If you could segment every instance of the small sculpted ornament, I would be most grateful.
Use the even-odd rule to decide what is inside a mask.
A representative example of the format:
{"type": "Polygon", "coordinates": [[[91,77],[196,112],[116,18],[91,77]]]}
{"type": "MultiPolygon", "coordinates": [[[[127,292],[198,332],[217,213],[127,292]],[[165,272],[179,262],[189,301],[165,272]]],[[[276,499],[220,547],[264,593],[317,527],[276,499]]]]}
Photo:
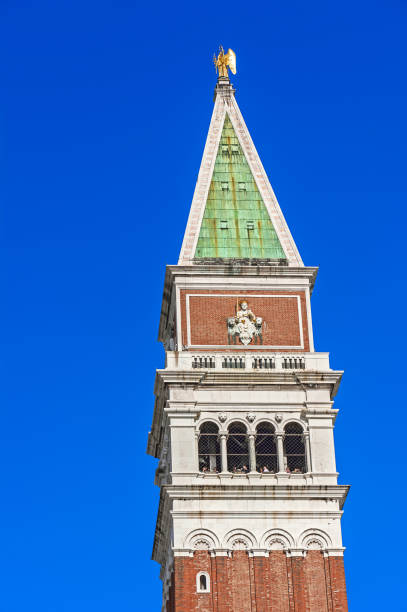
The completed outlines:
{"type": "Polygon", "coordinates": [[[249,308],[247,301],[243,300],[239,304],[236,309],[236,316],[227,318],[228,336],[228,344],[236,344],[236,338],[238,338],[243,345],[248,345],[253,341],[254,344],[263,343],[262,334],[262,325],[263,321],[262,317],[256,317],[252,311],[249,308]]]}

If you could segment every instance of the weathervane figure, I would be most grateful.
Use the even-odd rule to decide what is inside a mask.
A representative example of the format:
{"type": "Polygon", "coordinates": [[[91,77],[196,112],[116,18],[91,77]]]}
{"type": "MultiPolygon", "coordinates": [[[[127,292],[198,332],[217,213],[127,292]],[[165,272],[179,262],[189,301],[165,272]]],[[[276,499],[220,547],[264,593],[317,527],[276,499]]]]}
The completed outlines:
{"type": "Polygon", "coordinates": [[[228,78],[228,67],[234,75],[236,73],[236,56],[233,50],[229,48],[228,52],[225,54],[224,50],[222,46],[220,46],[218,56],[214,55],[213,61],[215,65],[215,69],[219,76],[228,78]]]}

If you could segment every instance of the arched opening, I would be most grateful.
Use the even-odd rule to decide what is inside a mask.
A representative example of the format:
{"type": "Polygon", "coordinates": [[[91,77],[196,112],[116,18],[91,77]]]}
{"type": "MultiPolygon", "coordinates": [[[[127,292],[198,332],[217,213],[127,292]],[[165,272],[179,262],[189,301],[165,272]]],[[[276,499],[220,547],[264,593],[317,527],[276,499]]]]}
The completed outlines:
{"type": "Polygon", "coordinates": [[[197,592],[200,593],[210,592],[210,581],[209,574],[206,572],[199,572],[196,577],[196,582],[197,592]]]}
{"type": "Polygon", "coordinates": [[[256,459],[256,468],[258,472],[267,473],[274,473],[278,472],[278,465],[277,446],[274,426],[271,423],[264,422],[257,424],[255,441],[256,459]]]}
{"type": "Polygon", "coordinates": [[[209,422],[201,424],[198,442],[198,450],[199,472],[221,472],[221,461],[219,437],[219,428],[215,423],[209,422]]]}
{"type": "Polygon", "coordinates": [[[306,458],[305,443],[303,429],[298,423],[288,423],[284,429],[284,453],[286,465],[286,471],[290,473],[306,473],[306,458]]]}
{"type": "Polygon", "coordinates": [[[238,422],[230,423],[228,430],[227,445],[227,457],[228,471],[236,473],[245,473],[249,472],[249,456],[247,432],[245,425],[238,422]]]}

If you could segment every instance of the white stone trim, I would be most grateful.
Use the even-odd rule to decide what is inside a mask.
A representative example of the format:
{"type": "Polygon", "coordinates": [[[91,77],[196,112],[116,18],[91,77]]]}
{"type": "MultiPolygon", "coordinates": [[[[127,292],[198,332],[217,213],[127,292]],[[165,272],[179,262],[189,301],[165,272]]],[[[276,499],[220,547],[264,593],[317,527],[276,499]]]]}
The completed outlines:
{"type": "Polygon", "coordinates": [[[292,548],[294,549],[287,550],[286,553],[288,557],[305,557],[305,550],[300,548],[292,548]]]}
{"type": "Polygon", "coordinates": [[[254,548],[258,548],[258,544],[256,538],[253,533],[245,529],[234,529],[225,534],[222,540],[225,548],[232,550],[235,549],[243,549],[248,550],[254,548]],[[236,544],[239,543],[241,542],[245,545],[241,548],[236,544]]]}
{"type": "Polygon", "coordinates": [[[174,557],[193,557],[194,552],[192,549],[176,548],[174,546],[173,551],[174,557]]]}
{"type": "MultiPolygon", "coordinates": [[[[245,550],[250,557],[268,557],[273,550],[280,550],[285,552],[288,557],[292,557],[296,556],[305,557],[310,550],[319,550],[325,557],[342,557],[347,547],[340,547],[336,548],[332,547],[311,548],[293,547],[282,547],[280,548],[268,548],[266,549],[253,547],[241,548],[241,550],[245,550]]],[[[230,557],[234,550],[240,550],[237,548],[219,548],[208,551],[211,557],[230,557]]],[[[174,549],[172,550],[174,557],[193,557],[196,551],[189,549],[174,549]]],[[[163,582],[167,583],[167,579],[166,576],[163,582]]],[[[206,572],[198,572],[202,574],[206,572]]]]}
{"type": "Polygon", "coordinates": [[[181,299],[181,293],[180,288],[177,284],[175,287],[176,295],[176,333],[177,345],[179,351],[182,347],[182,322],[181,299]]]}
{"type": "Polygon", "coordinates": [[[195,251],[208,194],[218,149],[223,127],[224,120],[226,113],[226,106],[221,96],[217,96],[214,107],[207,137],[197,181],[193,197],[189,216],[178,263],[190,263],[194,256],[195,251]]]}
{"type": "MultiPolygon", "coordinates": [[[[239,296],[232,294],[217,294],[185,293],[186,305],[187,341],[187,348],[233,349],[240,350],[249,350],[253,351],[253,345],[205,345],[193,345],[191,342],[191,331],[190,312],[189,297],[202,297],[206,298],[215,297],[235,297],[239,300],[239,296]]],[[[301,309],[301,295],[251,295],[246,297],[248,300],[253,298],[257,299],[264,298],[270,299],[279,298],[297,299],[298,321],[300,337],[300,345],[258,345],[258,349],[264,350],[267,349],[272,349],[276,350],[281,349],[299,350],[304,348],[303,325],[301,309]]]]}
{"type": "Polygon", "coordinates": [[[253,549],[248,551],[249,557],[269,557],[269,552],[268,550],[259,548],[260,549],[253,549]]]}
{"type": "Polygon", "coordinates": [[[272,538],[281,538],[285,543],[285,549],[293,548],[295,544],[294,539],[290,533],[280,528],[274,528],[265,532],[262,537],[260,541],[260,547],[270,551],[269,545],[272,538]]]}
{"type": "Polygon", "coordinates": [[[308,336],[309,342],[309,352],[315,352],[314,341],[313,332],[312,319],[310,299],[310,290],[308,286],[305,290],[306,311],[307,315],[308,336]]]}
{"type": "MultiPolygon", "coordinates": [[[[341,519],[344,511],[332,510],[319,510],[315,509],[309,510],[265,510],[250,510],[246,511],[242,510],[227,510],[227,515],[232,519],[251,519],[255,518],[264,519],[266,516],[271,522],[275,519],[311,519],[326,520],[341,519]]],[[[204,516],[208,519],[225,519],[225,510],[208,510],[204,511],[198,510],[189,510],[187,511],[172,511],[173,518],[182,519],[200,519],[204,516]]],[[[265,499],[269,501],[275,498],[272,492],[265,492],[265,499]]],[[[306,493],[304,490],[303,500],[308,501],[306,493]]],[[[288,496],[285,502],[293,496],[288,496]]],[[[303,483],[299,483],[301,486],[303,483]]]]}
{"type": "Polygon", "coordinates": [[[344,551],[347,549],[344,547],[339,547],[341,548],[336,548],[328,549],[324,552],[326,552],[328,557],[343,557],[344,551]]]}
{"type": "Polygon", "coordinates": [[[302,428],[302,433],[305,434],[309,429],[308,423],[305,422],[301,420],[301,419],[294,415],[291,416],[289,413],[285,413],[283,418],[280,424],[281,428],[281,432],[284,433],[284,430],[286,426],[290,423],[294,423],[300,425],[302,428]]]}
{"type": "Polygon", "coordinates": [[[313,549],[309,547],[311,543],[314,540],[320,544],[320,550],[328,548],[332,546],[332,542],[330,536],[325,532],[319,529],[310,528],[312,529],[308,529],[301,534],[298,539],[299,544],[305,549],[313,549]]]}
{"type": "Polygon", "coordinates": [[[202,540],[206,540],[209,544],[208,549],[220,548],[220,541],[218,537],[214,532],[204,528],[200,529],[196,529],[189,533],[186,537],[184,541],[184,547],[190,549],[198,549],[200,548],[195,548],[198,542],[202,540]]]}
{"type": "Polygon", "coordinates": [[[216,557],[229,557],[230,555],[230,551],[227,549],[222,548],[220,549],[215,549],[213,552],[213,556],[216,557]]]}

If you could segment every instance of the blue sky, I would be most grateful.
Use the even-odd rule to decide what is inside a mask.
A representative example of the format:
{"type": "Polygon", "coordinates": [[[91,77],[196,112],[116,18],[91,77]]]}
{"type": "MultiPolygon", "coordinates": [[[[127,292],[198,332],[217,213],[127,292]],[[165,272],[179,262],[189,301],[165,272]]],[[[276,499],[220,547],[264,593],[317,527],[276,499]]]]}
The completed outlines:
{"type": "Polygon", "coordinates": [[[210,118],[215,77],[211,56],[220,43],[237,52],[238,74],[233,78],[237,99],[305,263],[321,266],[312,301],[316,349],[331,351],[331,366],[346,371],[335,407],[340,409],[335,432],[340,482],[353,484],[342,520],[351,611],[406,610],[404,582],[405,435],[404,430],[405,305],[404,262],[406,210],[407,82],[405,77],[407,9],[406,0],[325,2],[319,1],[210,3],[42,1],[0,3],[0,112],[4,379],[0,451],[2,500],[0,514],[0,612],[66,612],[160,610],[159,566],[150,561],[158,493],[153,484],[155,461],[144,453],[152,415],[155,368],[163,365],[163,349],[156,343],[165,265],[177,261],[210,118]]]}

